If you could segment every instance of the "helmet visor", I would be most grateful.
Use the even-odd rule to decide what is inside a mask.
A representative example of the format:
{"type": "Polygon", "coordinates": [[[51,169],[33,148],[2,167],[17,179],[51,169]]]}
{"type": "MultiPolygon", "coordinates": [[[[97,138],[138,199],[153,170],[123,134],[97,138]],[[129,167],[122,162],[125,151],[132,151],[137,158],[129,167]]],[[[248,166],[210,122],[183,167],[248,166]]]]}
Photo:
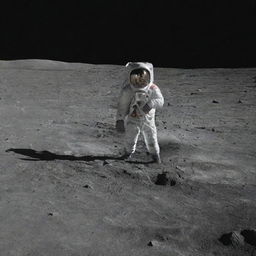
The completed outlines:
{"type": "Polygon", "coordinates": [[[130,81],[133,86],[137,88],[143,88],[147,86],[150,82],[150,76],[149,72],[145,69],[134,69],[130,74],[130,81]]]}

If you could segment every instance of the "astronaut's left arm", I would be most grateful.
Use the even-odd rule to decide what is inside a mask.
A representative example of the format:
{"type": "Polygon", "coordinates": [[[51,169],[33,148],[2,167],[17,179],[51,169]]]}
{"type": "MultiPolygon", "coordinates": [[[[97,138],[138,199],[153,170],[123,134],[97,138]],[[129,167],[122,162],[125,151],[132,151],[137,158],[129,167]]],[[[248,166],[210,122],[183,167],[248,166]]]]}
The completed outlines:
{"type": "Polygon", "coordinates": [[[157,87],[156,87],[152,90],[152,94],[150,99],[145,106],[146,107],[142,110],[145,112],[148,112],[153,108],[157,109],[163,107],[164,103],[164,99],[162,94],[159,88],[157,87]]]}

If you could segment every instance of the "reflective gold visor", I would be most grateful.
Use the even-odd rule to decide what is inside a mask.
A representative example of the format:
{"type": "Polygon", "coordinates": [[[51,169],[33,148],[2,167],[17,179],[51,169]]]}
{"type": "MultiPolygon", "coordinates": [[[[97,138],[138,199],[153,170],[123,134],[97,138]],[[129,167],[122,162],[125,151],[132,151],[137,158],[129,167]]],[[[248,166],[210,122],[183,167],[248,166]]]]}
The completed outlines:
{"type": "Polygon", "coordinates": [[[133,86],[137,88],[143,88],[149,84],[150,80],[150,73],[145,69],[134,69],[130,74],[130,81],[133,86]]]}

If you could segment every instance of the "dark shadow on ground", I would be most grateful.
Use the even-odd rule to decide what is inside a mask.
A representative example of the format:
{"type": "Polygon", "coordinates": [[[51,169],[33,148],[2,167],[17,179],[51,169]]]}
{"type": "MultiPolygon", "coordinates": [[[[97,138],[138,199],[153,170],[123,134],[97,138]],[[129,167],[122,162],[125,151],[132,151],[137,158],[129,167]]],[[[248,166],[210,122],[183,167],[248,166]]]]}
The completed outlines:
{"type": "MultiPolygon", "coordinates": [[[[83,156],[63,155],[57,154],[47,151],[37,151],[32,149],[16,148],[11,148],[5,151],[8,152],[13,152],[17,154],[25,156],[30,158],[20,158],[21,160],[32,161],[51,161],[58,160],[79,161],[84,161],[88,162],[98,160],[103,160],[101,161],[110,160],[125,160],[125,156],[113,156],[109,155],[97,156],[83,156]]],[[[143,161],[126,161],[128,162],[136,164],[146,164],[153,163],[153,161],[141,162],[143,161]]]]}
{"type": "Polygon", "coordinates": [[[16,148],[11,148],[5,151],[8,152],[12,152],[31,158],[21,158],[22,160],[35,161],[47,161],[60,160],[79,161],[88,161],[86,162],[97,160],[112,160],[110,159],[117,160],[124,160],[124,156],[106,156],[108,155],[100,156],[83,156],[63,155],[57,154],[47,151],[37,151],[32,149],[16,148]]]}
{"type": "Polygon", "coordinates": [[[126,160],[127,163],[136,164],[149,164],[154,163],[156,162],[152,160],[150,161],[145,161],[131,160],[126,160]]]}

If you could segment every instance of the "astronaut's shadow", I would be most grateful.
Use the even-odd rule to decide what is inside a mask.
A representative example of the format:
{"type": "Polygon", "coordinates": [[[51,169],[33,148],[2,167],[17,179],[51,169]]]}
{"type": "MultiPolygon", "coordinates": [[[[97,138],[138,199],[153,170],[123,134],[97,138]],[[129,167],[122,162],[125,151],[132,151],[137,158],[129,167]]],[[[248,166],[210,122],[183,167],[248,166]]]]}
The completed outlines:
{"type": "MultiPolygon", "coordinates": [[[[82,161],[89,162],[97,160],[103,160],[101,161],[108,160],[125,160],[127,156],[121,155],[122,156],[104,155],[98,155],[100,156],[90,155],[82,156],[66,155],[56,154],[49,151],[37,151],[32,149],[20,148],[11,148],[6,150],[6,152],[13,152],[20,155],[27,157],[25,158],[20,158],[20,160],[29,161],[50,161],[59,160],[78,161],[82,161]]],[[[125,161],[127,162],[137,164],[145,164],[154,163],[151,161],[125,161]]]]}
{"type": "Polygon", "coordinates": [[[84,161],[88,162],[98,160],[123,160],[125,156],[109,156],[105,155],[101,156],[92,156],[90,155],[82,156],[66,155],[56,154],[49,151],[37,151],[32,149],[20,148],[11,148],[5,151],[8,152],[13,152],[17,154],[25,156],[27,158],[20,158],[21,160],[32,161],[51,161],[58,160],[79,161],[84,161]]]}

